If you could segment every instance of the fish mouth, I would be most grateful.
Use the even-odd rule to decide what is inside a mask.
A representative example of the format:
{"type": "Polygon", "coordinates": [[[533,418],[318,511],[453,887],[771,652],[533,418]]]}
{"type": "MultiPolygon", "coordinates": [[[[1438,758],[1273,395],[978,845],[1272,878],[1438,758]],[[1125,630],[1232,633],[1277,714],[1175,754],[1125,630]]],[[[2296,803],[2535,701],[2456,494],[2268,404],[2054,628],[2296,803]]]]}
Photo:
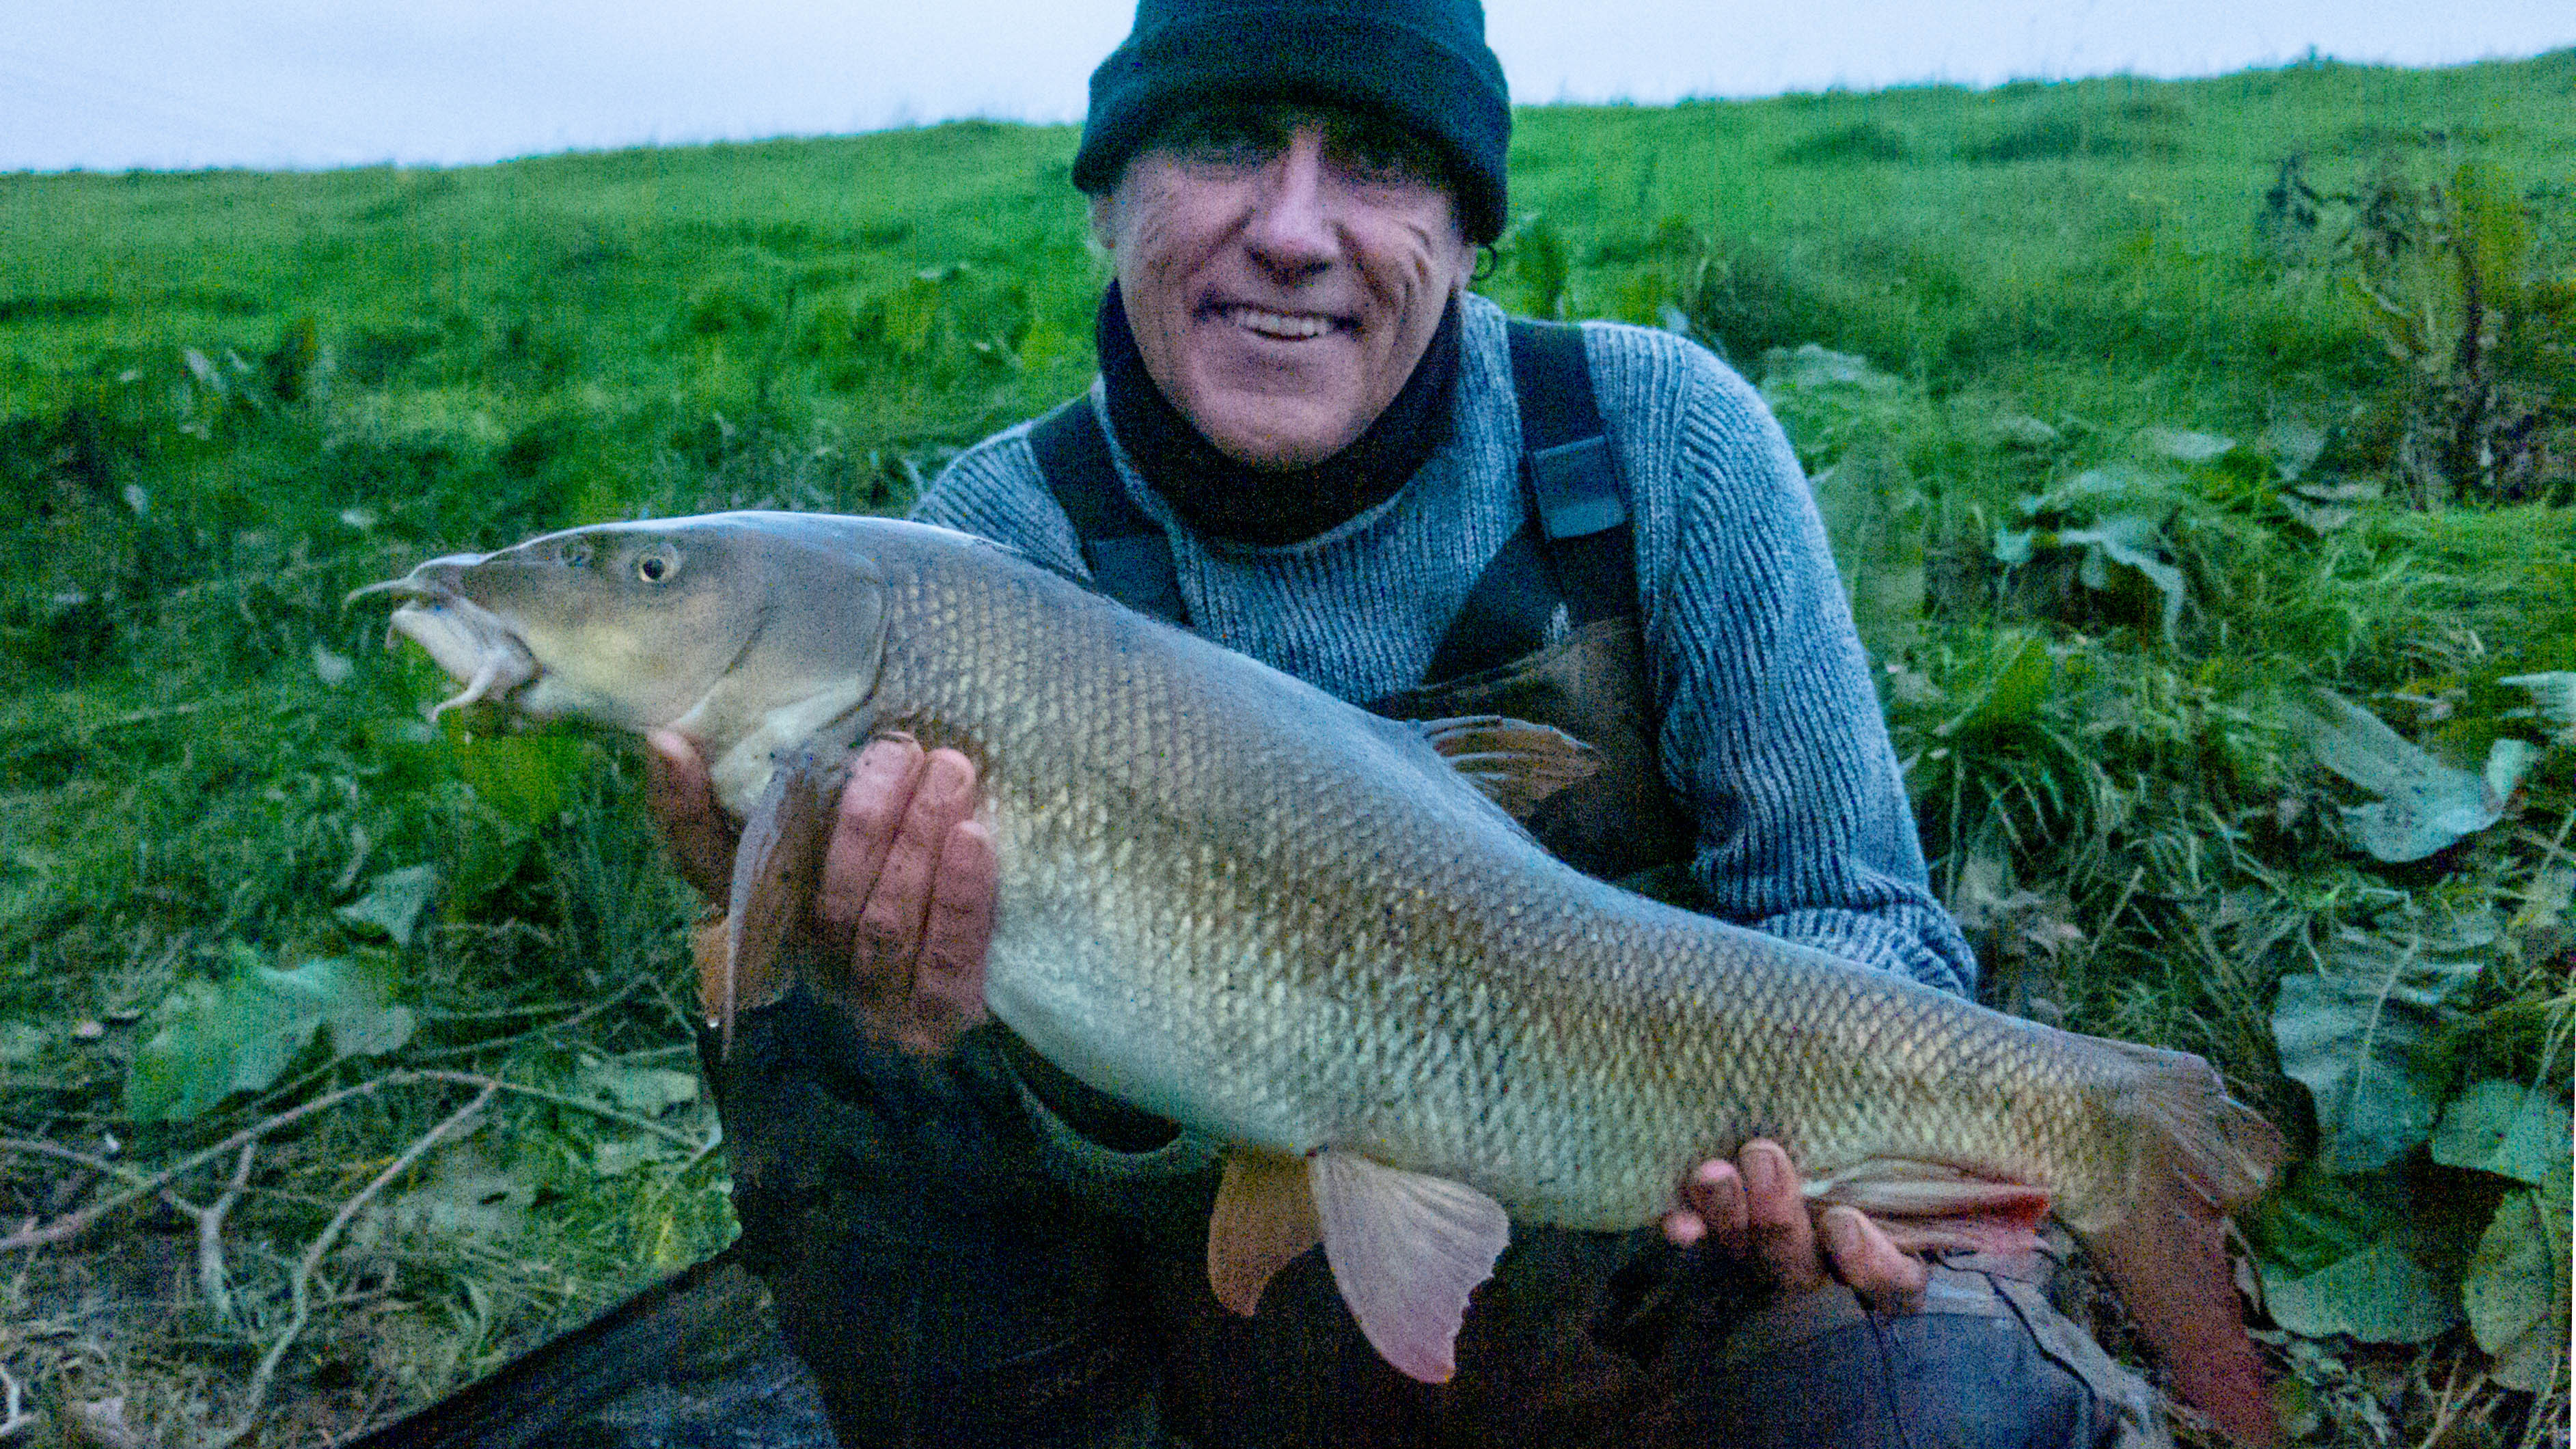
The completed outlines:
{"type": "Polygon", "coordinates": [[[462,689],[428,709],[432,721],[449,710],[487,699],[501,699],[540,676],[540,666],[507,620],[449,588],[415,575],[354,590],[343,604],[372,596],[396,596],[406,600],[390,615],[385,647],[392,648],[396,633],[414,640],[462,689]]]}

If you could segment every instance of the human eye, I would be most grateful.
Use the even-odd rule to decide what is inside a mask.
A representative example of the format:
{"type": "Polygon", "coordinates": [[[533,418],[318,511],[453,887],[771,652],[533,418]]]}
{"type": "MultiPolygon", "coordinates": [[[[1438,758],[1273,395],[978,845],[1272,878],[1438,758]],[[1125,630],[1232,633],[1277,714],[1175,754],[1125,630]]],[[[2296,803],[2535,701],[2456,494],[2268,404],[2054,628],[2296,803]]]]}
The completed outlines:
{"type": "Polygon", "coordinates": [[[1244,107],[1206,108],[1183,117],[1168,128],[1158,144],[1186,165],[1231,169],[1252,168],[1265,164],[1285,147],[1287,129],[1270,116],[1244,107]]]}
{"type": "Polygon", "coordinates": [[[1357,180],[1376,185],[1442,185],[1444,174],[1437,156],[1430,146],[1393,124],[1369,117],[1337,117],[1326,133],[1327,154],[1332,163],[1357,180]]]}

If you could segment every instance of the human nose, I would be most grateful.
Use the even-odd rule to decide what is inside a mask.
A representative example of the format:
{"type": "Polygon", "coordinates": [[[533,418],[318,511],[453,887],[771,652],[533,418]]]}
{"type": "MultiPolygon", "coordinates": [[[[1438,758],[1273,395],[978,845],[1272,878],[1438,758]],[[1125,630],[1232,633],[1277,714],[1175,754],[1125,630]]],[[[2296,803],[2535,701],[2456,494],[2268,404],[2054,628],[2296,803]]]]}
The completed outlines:
{"type": "Polygon", "coordinates": [[[1315,271],[1331,262],[1335,241],[1321,127],[1303,126],[1294,130],[1285,149],[1272,165],[1249,228],[1249,240],[1256,257],[1275,270],[1293,275],[1315,271]]]}

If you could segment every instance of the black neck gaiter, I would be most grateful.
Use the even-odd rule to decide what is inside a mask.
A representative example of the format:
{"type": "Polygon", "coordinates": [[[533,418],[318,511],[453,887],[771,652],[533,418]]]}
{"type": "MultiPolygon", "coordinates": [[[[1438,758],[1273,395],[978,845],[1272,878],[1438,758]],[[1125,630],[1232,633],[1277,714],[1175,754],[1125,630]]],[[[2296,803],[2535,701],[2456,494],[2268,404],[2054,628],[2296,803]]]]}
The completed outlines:
{"type": "Polygon", "coordinates": [[[1453,297],[1421,361],[1387,408],[1344,450],[1307,468],[1256,468],[1223,454],[1174,406],[1146,371],[1114,281],[1104,296],[1096,323],[1096,341],[1113,431],[1146,478],[1193,530],[1222,540],[1259,546],[1281,546],[1317,536],[1391,497],[1448,439],[1459,354],[1460,308],[1453,297]]]}

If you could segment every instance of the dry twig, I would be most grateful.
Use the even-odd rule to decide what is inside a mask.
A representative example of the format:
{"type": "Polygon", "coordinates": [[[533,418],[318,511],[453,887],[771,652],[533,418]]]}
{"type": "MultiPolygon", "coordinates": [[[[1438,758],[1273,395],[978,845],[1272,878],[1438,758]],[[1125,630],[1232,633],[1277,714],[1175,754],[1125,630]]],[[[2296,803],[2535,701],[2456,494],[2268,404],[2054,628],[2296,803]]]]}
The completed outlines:
{"type": "Polygon", "coordinates": [[[221,1236],[224,1219],[244,1191],[259,1144],[256,1140],[243,1145],[233,1174],[217,1199],[209,1206],[200,1208],[164,1188],[161,1200],[193,1221],[197,1230],[197,1271],[199,1287],[220,1323],[230,1325],[235,1318],[221,1236]]]}
{"type": "Polygon", "coordinates": [[[36,1423],[36,1417],[23,1408],[23,1389],[16,1378],[10,1374],[5,1366],[0,1366],[0,1397],[4,1397],[5,1402],[0,1402],[0,1440],[10,1439],[36,1423]]]}
{"type": "Polygon", "coordinates": [[[433,1148],[474,1118],[506,1085],[488,1077],[474,1098],[421,1136],[363,1188],[344,1202],[298,1263],[290,1284],[291,1313],[287,1326],[271,1344],[250,1378],[240,1419],[234,1426],[209,1434],[203,1442],[207,1449],[223,1449],[247,1435],[256,1425],[278,1366],[310,1322],[312,1278],[354,1216],[377,1194],[400,1178],[433,1148]]]}
{"type": "Polygon", "coordinates": [[[0,1252],[61,1242],[78,1235],[104,1216],[145,1197],[160,1193],[174,1180],[206,1162],[241,1149],[304,1118],[348,1100],[394,1087],[429,1082],[463,1085],[530,1098],[617,1122],[697,1152],[706,1143],[686,1132],[595,1102],[478,1073],[405,1070],[336,1090],[255,1123],[149,1177],[103,1159],[38,1140],[0,1137],[0,1152],[16,1151],[50,1156],[121,1175],[136,1183],[125,1191],[42,1224],[31,1222],[0,1238],[0,1252]]]}

